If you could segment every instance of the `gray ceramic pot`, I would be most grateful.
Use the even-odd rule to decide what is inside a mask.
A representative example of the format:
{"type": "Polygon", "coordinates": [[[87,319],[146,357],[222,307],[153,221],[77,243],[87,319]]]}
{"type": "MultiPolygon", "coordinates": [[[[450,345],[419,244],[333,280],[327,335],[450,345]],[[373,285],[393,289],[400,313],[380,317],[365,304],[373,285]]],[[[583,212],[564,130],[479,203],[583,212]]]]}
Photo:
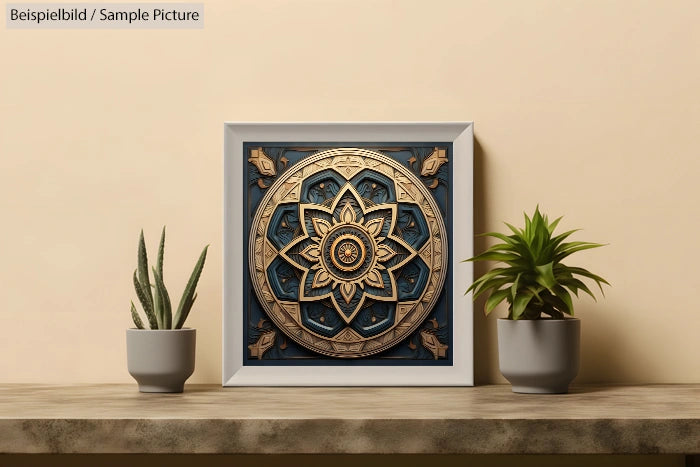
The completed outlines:
{"type": "Polygon", "coordinates": [[[569,385],[578,373],[580,354],[580,320],[575,318],[558,320],[549,319],[539,320],[515,320],[499,319],[497,323],[498,337],[499,361],[501,373],[512,385],[513,392],[522,393],[538,393],[542,394],[567,393],[569,385]]]}
{"type": "Polygon", "coordinates": [[[196,330],[189,328],[173,330],[156,330],[126,329],[128,372],[137,380],[140,392],[183,392],[184,384],[194,371],[195,361],[196,330]]]}

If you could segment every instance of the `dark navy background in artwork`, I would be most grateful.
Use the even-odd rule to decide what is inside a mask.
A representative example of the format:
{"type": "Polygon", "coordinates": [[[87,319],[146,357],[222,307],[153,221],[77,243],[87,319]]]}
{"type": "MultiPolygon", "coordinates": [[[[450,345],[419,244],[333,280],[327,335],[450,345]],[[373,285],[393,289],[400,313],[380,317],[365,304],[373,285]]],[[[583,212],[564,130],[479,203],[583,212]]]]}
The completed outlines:
{"type": "MultiPolygon", "coordinates": [[[[452,166],[453,149],[451,142],[385,143],[343,143],[287,142],[283,143],[245,142],[243,146],[244,217],[242,221],[244,243],[243,248],[244,333],[243,346],[243,365],[429,365],[452,366],[453,331],[452,289],[452,185],[453,181],[452,166]],[[421,326],[405,339],[386,351],[371,356],[355,359],[344,359],[322,356],[299,345],[278,330],[275,345],[263,354],[263,358],[251,357],[247,346],[256,342],[262,333],[276,328],[259,304],[251,283],[248,260],[248,246],[251,226],[256,210],[266,191],[262,186],[269,187],[283,173],[304,158],[323,150],[337,147],[357,147],[375,150],[395,160],[408,169],[429,188],[441,210],[448,234],[448,270],[444,289],[430,314],[421,326]],[[422,162],[436,147],[447,148],[448,162],[442,165],[435,175],[424,177],[420,175],[422,162]],[[426,328],[435,332],[440,341],[449,346],[446,357],[435,360],[432,353],[421,345],[419,331],[426,328]],[[261,148],[274,162],[277,174],[273,177],[262,176],[248,159],[251,148],[261,148]]],[[[284,273],[282,265],[279,269],[284,273]]]]}

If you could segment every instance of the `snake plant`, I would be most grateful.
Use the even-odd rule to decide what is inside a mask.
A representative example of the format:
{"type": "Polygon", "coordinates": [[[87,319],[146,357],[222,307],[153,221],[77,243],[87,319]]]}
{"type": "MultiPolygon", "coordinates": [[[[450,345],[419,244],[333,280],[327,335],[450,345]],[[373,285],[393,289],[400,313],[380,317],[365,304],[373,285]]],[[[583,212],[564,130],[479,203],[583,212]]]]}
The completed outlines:
{"type": "Polygon", "coordinates": [[[491,231],[482,235],[496,238],[502,242],[490,247],[485,252],[464,261],[494,261],[504,263],[504,267],[496,267],[475,280],[466,293],[473,292],[474,301],[483,294],[489,294],[485,304],[485,312],[487,316],[497,305],[505,300],[508,304],[508,319],[542,319],[548,317],[555,319],[563,319],[565,315],[573,316],[574,311],[571,293],[578,297],[579,290],[588,293],[595,301],[595,296],[581,278],[586,278],[595,282],[604,296],[602,284],[610,285],[607,281],[583,268],[564,265],[562,261],[577,251],[601,247],[602,244],[583,242],[564,242],[568,237],[579,229],[568,231],[555,236],[554,231],[561,219],[560,217],[550,223],[546,215],[542,215],[537,207],[531,219],[525,214],[525,227],[521,229],[505,223],[512,233],[508,235],[491,231]]]}
{"type": "MultiPolygon", "coordinates": [[[[143,229],[140,235],[138,248],[137,267],[133,275],[133,281],[137,296],[146,315],[150,329],[181,329],[197,297],[195,290],[205,262],[208,245],[203,250],[197,262],[185,288],[174,316],[173,316],[170,298],[163,280],[163,262],[165,239],[165,227],[163,227],[158,253],[156,267],[152,267],[153,281],[151,283],[148,267],[148,261],[144,238],[143,229]]],[[[144,329],[144,325],[132,300],[131,305],[131,313],[133,321],[137,328],[144,329]]]]}

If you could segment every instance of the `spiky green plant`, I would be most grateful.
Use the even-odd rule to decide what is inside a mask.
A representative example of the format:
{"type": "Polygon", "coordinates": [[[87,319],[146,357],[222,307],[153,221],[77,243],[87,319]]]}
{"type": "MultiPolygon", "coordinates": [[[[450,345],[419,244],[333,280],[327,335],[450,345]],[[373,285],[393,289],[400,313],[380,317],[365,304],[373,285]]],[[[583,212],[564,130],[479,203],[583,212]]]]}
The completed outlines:
{"type": "Polygon", "coordinates": [[[505,300],[508,304],[508,319],[541,319],[546,315],[551,318],[562,319],[565,314],[573,316],[574,312],[571,293],[578,297],[578,292],[583,291],[595,299],[593,293],[580,278],[587,278],[594,281],[604,295],[602,284],[610,285],[606,280],[582,268],[567,266],[561,262],[574,252],[603,246],[602,244],[583,242],[563,242],[572,234],[580,229],[570,230],[554,237],[554,231],[562,217],[557,218],[550,224],[546,215],[542,215],[537,207],[531,219],[525,214],[525,229],[520,229],[505,223],[513,233],[509,235],[491,232],[482,235],[493,237],[503,242],[490,247],[485,252],[464,261],[493,261],[505,263],[505,267],[496,267],[475,280],[466,293],[473,292],[473,300],[485,293],[489,294],[485,304],[485,312],[487,316],[497,305],[505,300]]]}
{"type": "MultiPolygon", "coordinates": [[[[197,297],[195,290],[205,262],[208,245],[203,250],[197,262],[185,288],[174,317],[173,317],[170,297],[163,280],[163,262],[165,238],[165,226],[163,228],[159,246],[156,268],[152,268],[153,278],[153,283],[151,282],[148,269],[148,261],[144,238],[143,229],[140,235],[138,249],[137,267],[133,275],[133,281],[137,297],[141,303],[149,324],[150,329],[181,329],[197,297]]],[[[131,305],[131,313],[133,321],[137,328],[144,329],[144,325],[132,300],[131,305]]]]}

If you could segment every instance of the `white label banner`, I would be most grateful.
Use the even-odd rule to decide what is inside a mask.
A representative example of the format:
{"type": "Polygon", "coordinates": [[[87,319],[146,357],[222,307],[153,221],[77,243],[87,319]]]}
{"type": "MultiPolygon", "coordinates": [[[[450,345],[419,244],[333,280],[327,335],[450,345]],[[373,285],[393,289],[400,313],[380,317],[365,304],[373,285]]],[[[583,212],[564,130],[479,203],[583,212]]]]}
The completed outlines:
{"type": "Polygon", "coordinates": [[[199,3],[26,3],[7,3],[6,8],[6,25],[8,29],[200,29],[204,27],[204,5],[199,3]]]}

